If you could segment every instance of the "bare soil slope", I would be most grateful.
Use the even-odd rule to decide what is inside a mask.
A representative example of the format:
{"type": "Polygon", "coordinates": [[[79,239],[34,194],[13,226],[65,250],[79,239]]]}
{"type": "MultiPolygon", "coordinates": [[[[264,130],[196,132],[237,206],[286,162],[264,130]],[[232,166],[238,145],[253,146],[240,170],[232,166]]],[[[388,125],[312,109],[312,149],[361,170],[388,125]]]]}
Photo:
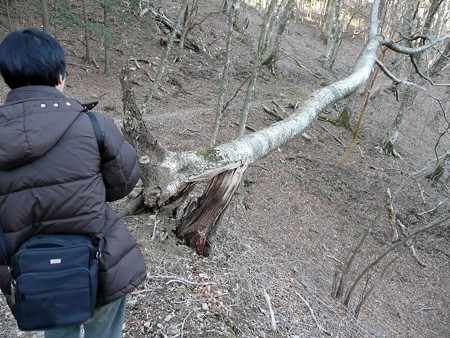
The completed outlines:
{"type": "MultiPolygon", "coordinates": [[[[306,136],[297,138],[250,167],[217,232],[210,257],[200,257],[174,238],[172,224],[158,224],[154,235],[154,219],[149,213],[126,217],[125,221],[138,240],[148,263],[148,280],[130,296],[124,337],[324,337],[450,337],[449,245],[448,224],[419,237],[415,246],[416,258],[410,249],[399,250],[399,257],[379,280],[382,267],[395,256],[390,256],[361,283],[347,310],[339,301],[330,297],[336,272],[340,270],[366,229],[381,210],[381,216],[373,225],[373,229],[352,267],[346,289],[362,269],[393,245],[393,231],[387,209],[387,189],[394,194],[393,204],[399,218],[410,233],[449,209],[449,189],[443,182],[438,188],[421,178],[413,180],[410,175],[426,166],[428,160],[432,158],[437,135],[433,112],[425,96],[419,97],[415,109],[411,112],[398,143],[403,161],[381,155],[376,148],[400,105],[390,93],[381,91],[379,96],[371,101],[356,145],[344,166],[339,169],[336,164],[351,139],[350,131],[317,120],[306,136]],[[363,307],[358,320],[352,315],[363,287],[376,283],[376,288],[363,307]]],[[[160,91],[151,103],[147,118],[152,133],[170,150],[187,150],[208,145],[215,113],[226,31],[226,18],[221,14],[213,14],[195,28],[189,37],[202,48],[202,53],[187,49],[181,52],[181,61],[169,65],[160,91]]],[[[301,20],[300,16],[290,24],[282,46],[284,53],[274,75],[266,70],[261,72],[249,121],[251,128],[260,129],[276,121],[262,108],[281,106],[288,114],[314,90],[349,74],[364,43],[363,39],[345,40],[332,72],[324,70],[317,61],[324,48],[317,23],[301,20]]],[[[144,94],[148,89],[163,53],[161,41],[168,36],[159,28],[152,31],[131,21],[125,26],[116,19],[114,48],[111,52],[111,76],[105,77],[96,67],[83,65],[83,44],[67,32],[60,37],[67,50],[70,76],[66,93],[81,100],[100,100],[99,108],[115,116],[120,124],[121,110],[121,91],[117,73],[131,56],[139,60],[128,64],[133,67],[137,93],[144,94]]],[[[239,24],[249,17],[249,29],[237,36],[233,44],[234,60],[231,97],[250,73],[261,17],[257,11],[242,5],[239,24]]],[[[224,142],[234,137],[239,113],[245,92],[245,85],[227,109],[219,141],[224,142]]],[[[41,332],[29,333],[19,332],[2,298],[0,302],[0,337],[41,337],[41,332]]],[[[174,20],[178,6],[176,1],[152,1],[155,8],[174,20]]],[[[218,10],[221,1],[206,1],[200,6],[198,19],[218,10]]],[[[340,105],[330,108],[328,116],[336,118],[340,105]]],[[[355,106],[355,120],[363,101],[362,95],[355,106]]],[[[389,85],[388,79],[382,76],[376,85],[389,85]]],[[[124,200],[113,204],[118,210],[125,204],[124,200]]],[[[6,95],[7,89],[2,87],[0,94],[6,95]]]]}

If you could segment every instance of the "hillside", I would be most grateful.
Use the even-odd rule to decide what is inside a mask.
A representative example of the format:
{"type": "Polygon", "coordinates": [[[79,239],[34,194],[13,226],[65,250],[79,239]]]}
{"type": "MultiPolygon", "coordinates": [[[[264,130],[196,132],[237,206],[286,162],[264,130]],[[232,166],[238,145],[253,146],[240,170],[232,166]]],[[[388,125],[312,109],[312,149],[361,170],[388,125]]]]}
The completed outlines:
{"type": "MultiPolygon", "coordinates": [[[[148,280],[130,295],[124,337],[446,337],[450,336],[450,260],[448,223],[417,238],[415,253],[405,247],[380,281],[376,282],[390,256],[357,288],[348,310],[331,296],[334,278],[368,227],[382,211],[351,270],[348,283],[354,280],[360,271],[396,242],[388,212],[387,189],[394,195],[393,206],[407,232],[411,232],[450,210],[448,173],[437,188],[423,178],[412,178],[412,174],[424,168],[434,155],[434,146],[439,136],[436,126],[436,114],[425,95],[418,97],[396,146],[404,159],[396,159],[381,155],[377,147],[400,105],[391,92],[380,90],[380,94],[370,102],[357,143],[342,169],[335,166],[353,136],[349,131],[318,120],[305,135],[286,144],[249,168],[217,231],[209,257],[200,257],[178,240],[173,233],[173,224],[158,224],[154,232],[154,216],[147,213],[126,217],[125,221],[139,242],[148,264],[148,280]],[[357,319],[352,315],[366,281],[377,285],[357,319]]],[[[146,118],[150,132],[171,151],[191,150],[209,144],[218,96],[226,32],[226,17],[216,12],[222,1],[202,1],[197,18],[207,18],[194,29],[189,37],[202,48],[200,52],[189,49],[182,50],[179,62],[171,62],[163,79],[162,88],[151,102],[146,118]]],[[[82,101],[100,100],[99,107],[121,121],[121,91],[118,74],[123,66],[133,67],[135,89],[141,99],[148,90],[164,51],[165,32],[160,26],[130,18],[125,21],[118,11],[110,20],[110,28],[114,30],[114,42],[110,52],[110,76],[103,76],[101,38],[93,39],[97,67],[83,62],[84,48],[79,28],[58,29],[58,37],[66,49],[69,77],[65,93],[82,101]]],[[[248,124],[259,131],[277,120],[265,111],[263,106],[289,113],[313,91],[349,74],[364,44],[363,36],[345,40],[332,71],[323,70],[318,60],[325,47],[320,40],[320,26],[300,15],[290,23],[282,44],[283,57],[278,62],[275,75],[263,68],[259,78],[248,124]]],[[[235,94],[250,73],[262,14],[242,4],[238,26],[242,27],[246,18],[250,23],[248,29],[236,35],[233,45],[234,61],[229,99],[235,94]]],[[[233,139],[246,88],[245,84],[229,105],[218,142],[233,139]]],[[[0,303],[0,337],[42,337],[41,333],[24,333],[18,331],[2,297],[0,303]]],[[[179,1],[159,1],[151,1],[152,7],[172,19],[176,17],[179,1]]],[[[16,27],[39,26],[39,17],[30,11],[28,17],[16,22],[16,27]]],[[[352,123],[356,121],[365,96],[359,95],[352,123]]],[[[328,117],[336,117],[344,102],[329,108],[328,117]]],[[[376,85],[384,89],[391,81],[381,75],[376,85]]],[[[71,1],[71,10],[81,14],[80,2],[71,1]]],[[[100,20],[99,8],[90,12],[91,20],[100,20]]],[[[8,91],[2,82],[0,94],[2,100],[8,91]]],[[[118,210],[128,201],[124,200],[112,205],[118,210]]],[[[448,148],[450,141],[444,137],[442,145],[448,148]]],[[[175,60],[176,48],[170,56],[175,60]]]]}

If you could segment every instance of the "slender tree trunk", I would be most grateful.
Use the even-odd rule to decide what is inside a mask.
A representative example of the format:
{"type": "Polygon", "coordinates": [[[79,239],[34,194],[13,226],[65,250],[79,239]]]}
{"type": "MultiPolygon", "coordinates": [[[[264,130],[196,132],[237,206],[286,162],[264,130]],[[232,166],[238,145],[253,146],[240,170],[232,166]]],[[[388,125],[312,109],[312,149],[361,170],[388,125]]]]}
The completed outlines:
{"type": "Polygon", "coordinates": [[[331,28],[332,29],[328,28],[328,32],[326,49],[321,58],[322,66],[327,69],[331,69],[336,57],[338,50],[340,46],[342,34],[342,23],[340,22],[341,18],[341,0],[332,0],[332,4],[330,8],[330,12],[329,15],[331,16],[328,23],[331,24],[331,28]]]}
{"type": "Polygon", "coordinates": [[[198,13],[198,0],[193,0],[191,8],[189,11],[189,7],[187,7],[185,12],[182,30],[180,36],[179,51],[181,52],[184,48],[184,44],[188,34],[190,31],[196,17],[198,13]]]}
{"type": "Polygon", "coordinates": [[[281,0],[281,2],[278,6],[273,15],[271,15],[269,22],[269,26],[267,30],[266,39],[265,43],[268,47],[270,43],[271,43],[273,34],[277,29],[277,28],[280,24],[280,19],[283,11],[286,5],[286,0],[281,0]]]}
{"type": "Polygon", "coordinates": [[[189,2],[189,0],[184,0],[184,1],[179,11],[173,28],[170,34],[165,50],[163,57],[159,66],[158,72],[156,76],[155,80],[148,93],[145,97],[142,109],[145,113],[149,104],[160,85],[162,77],[164,73],[168,60],[170,52],[178,30],[189,2]]]}
{"type": "Polygon", "coordinates": [[[9,4],[9,0],[6,0],[6,10],[8,22],[8,31],[11,31],[12,27],[11,16],[9,4]]]}
{"type": "Polygon", "coordinates": [[[325,44],[327,41],[329,36],[330,37],[332,33],[332,32],[335,13],[335,0],[327,0],[326,9],[326,11],[325,24],[321,34],[321,39],[325,44]]]}
{"type": "Polygon", "coordinates": [[[408,112],[411,108],[413,104],[418,91],[416,87],[409,86],[405,90],[401,105],[399,110],[391,126],[387,132],[381,144],[381,148],[383,153],[391,155],[395,157],[401,158],[400,154],[395,150],[394,145],[398,138],[401,130],[404,124],[406,116],[408,112]]]}
{"type": "Polygon", "coordinates": [[[109,41],[108,26],[107,22],[108,16],[107,18],[108,12],[108,6],[104,4],[103,9],[103,15],[105,31],[104,38],[104,74],[107,75],[109,74],[109,59],[108,55],[109,47],[109,41]]]}
{"type": "Polygon", "coordinates": [[[90,53],[90,46],[89,37],[90,35],[88,25],[87,11],[86,4],[86,0],[82,0],[83,17],[84,27],[85,37],[84,35],[85,45],[85,51],[86,49],[85,59],[87,63],[90,63],[91,58],[90,53]]]}
{"type": "Polygon", "coordinates": [[[279,19],[279,23],[276,36],[273,44],[272,49],[268,57],[262,63],[262,65],[267,66],[274,74],[274,68],[279,56],[279,52],[281,43],[282,36],[289,21],[289,19],[292,13],[293,8],[295,4],[295,0],[288,0],[288,1],[283,8],[279,19]]]}
{"type": "Polygon", "coordinates": [[[240,4],[240,0],[233,0],[230,9],[228,13],[228,29],[226,43],[226,47],[224,64],[221,81],[215,121],[212,135],[210,145],[213,146],[215,145],[223,115],[224,103],[227,92],[229,80],[229,72],[231,67],[232,61],[231,45],[232,39],[232,35],[235,23],[238,13],[240,4]]]}
{"type": "Polygon", "coordinates": [[[48,34],[49,30],[49,20],[48,5],[47,0],[41,0],[42,12],[42,17],[43,31],[47,32],[48,34]]]}
{"type": "MultiPolygon", "coordinates": [[[[53,21],[54,33],[55,40],[56,39],[58,39],[58,33],[56,21],[53,21]]],[[[54,4],[54,8],[55,16],[59,15],[58,14],[59,9],[57,0],[54,4]]]]}
{"type": "Polygon", "coordinates": [[[277,0],[271,0],[269,7],[266,12],[261,29],[257,51],[255,57],[254,63],[252,68],[252,72],[244,103],[240,117],[239,126],[237,136],[241,137],[245,134],[245,130],[251,103],[253,98],[254,90],[256,82],[261,65],[261,60],[264,52],[266,48],[265,42],[266,42],[267,31],[269,27],[270,22],[270,18],[272,14],[276,4],[277,0]]]}
{"type": "Polygon", "coordinates": [[[322,6],[321,4],[320,19],[320,27],[322,27],[322,31],[321,35],[323,35],[325,30],[326,22],[326,14],[328,9],[329,1],[331,0],[325,0],[325,1],[322,6]]]}

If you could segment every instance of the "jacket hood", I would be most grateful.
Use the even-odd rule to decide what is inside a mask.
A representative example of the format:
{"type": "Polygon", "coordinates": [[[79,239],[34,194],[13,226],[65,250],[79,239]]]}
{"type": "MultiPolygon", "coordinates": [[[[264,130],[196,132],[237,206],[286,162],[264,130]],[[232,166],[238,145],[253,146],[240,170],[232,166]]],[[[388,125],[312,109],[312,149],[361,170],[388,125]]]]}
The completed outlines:
{"type": "Polygon", "coordinates": [[[38,159],[56,144],[73,122],[82,112],[84,108],[78,101],[66,98],[57,88],[46,86],[28,86],[15,89],[9,92],[5,100],[5,104],[0,106],[0,170],[12,169],[38,159]]]}

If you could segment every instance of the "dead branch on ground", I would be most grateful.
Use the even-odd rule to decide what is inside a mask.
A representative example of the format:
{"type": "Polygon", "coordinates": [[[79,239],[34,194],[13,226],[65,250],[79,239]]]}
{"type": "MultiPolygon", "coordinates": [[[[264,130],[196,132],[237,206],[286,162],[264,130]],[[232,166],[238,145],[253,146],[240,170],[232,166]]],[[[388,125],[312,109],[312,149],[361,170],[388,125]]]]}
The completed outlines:
{"type": "Polygon", "coordinates": [[[323,327],[319,322],[316,317],[314,311],[308,301],[304,298],[296,291],[295,292],[301,299],[305,304],[309,310],[311,315],[311,316],[319,329],[327,335],[330,336],[332,335],[331,332],[330,332],[323,327]]]}

